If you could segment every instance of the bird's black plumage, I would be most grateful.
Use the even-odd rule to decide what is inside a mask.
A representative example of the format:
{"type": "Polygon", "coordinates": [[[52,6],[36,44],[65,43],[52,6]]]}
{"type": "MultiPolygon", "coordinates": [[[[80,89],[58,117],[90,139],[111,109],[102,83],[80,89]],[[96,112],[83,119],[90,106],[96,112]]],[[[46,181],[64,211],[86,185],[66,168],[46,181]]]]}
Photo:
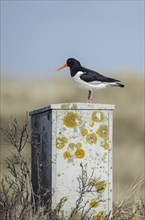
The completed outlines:
{"type": "Polygon", "coordinates": [[[65,64],[57,69],[56,71],[62,70],[63,68],[68,67],[70,68],[70,73],[72,78],[77,85],[82,88],[87,89],[89,90],[88,95],[88,103],[92,103],[93,99],[93,90],[96,90],[114,86],[117,87],[124,87],[124,85],[120,83],[120,81],[116,79],[107,77],[97,72],[86,68],[82,66],[81,65],[79,61],[73,58],[69,58],[65,64]]]}
{"type": "Polygon", "coordinates": [[[80,71],[82,71],[84,74],[81,75],[80,78],[87,82],[97,81],[104,82],[119,82],[119,80],[118,80],[104,76],[97,72],[86,68],[82,67],[80,71]]]}
{"type": "Polygon", "coordinates": [[[67,61],[67,64],[70,68],[70,72],[72,77],[74,77],[79,71],[83,73],[83,74],[80,75],[80,79],[88,83],[95,82],[95,81],[110,83],[116,82],[118,86],[123,87],[124,87],[124,85],[120,83],[119,82],[121,81],[113,78],[111,78],[107,77],[95,71],[89,69],[82,66],[81,66],[80,62],[73,58],[69,58],[67,61]]]}

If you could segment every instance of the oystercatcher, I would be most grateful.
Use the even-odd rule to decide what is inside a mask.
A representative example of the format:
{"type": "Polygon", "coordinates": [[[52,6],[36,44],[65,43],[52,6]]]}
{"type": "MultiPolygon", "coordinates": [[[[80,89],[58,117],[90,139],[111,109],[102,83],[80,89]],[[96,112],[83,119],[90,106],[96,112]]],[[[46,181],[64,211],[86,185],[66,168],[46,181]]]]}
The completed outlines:
{"type": "Polygon", "coordinates": [[[115,79],[104,76],[97,72],[89,69],[82,66],[81,65],[79,61],[73,58],[69,58],[65,64],[56,70],[57,71],[58,71],[66,67],[69,67],[70,69],[70,73],[72,78],[76,83],[79,87],[84,88],[89,90],[88,95],[88,102],[91,103],[92,103],[93,99],[93,90],[104,89],[102,88],[113,87],[124,87],[124,85],[120,83],[120,81],[115,79]]]}

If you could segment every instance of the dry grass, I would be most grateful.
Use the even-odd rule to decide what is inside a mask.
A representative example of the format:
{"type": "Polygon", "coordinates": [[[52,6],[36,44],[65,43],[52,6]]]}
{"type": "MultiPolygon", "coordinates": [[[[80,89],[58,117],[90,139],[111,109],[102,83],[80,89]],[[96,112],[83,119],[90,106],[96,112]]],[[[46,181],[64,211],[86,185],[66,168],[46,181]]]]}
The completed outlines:
{"type": "MultiPolygon", "coordinates": [[[[97,103],[115,104],[116,108],[114,112],[114,156],[113,160],[114,186],[113,188],[114,192],[114,200],[116,213],[122,212],[128,216],[128,219],[142,219],[141,215],[140,207],[143,207],[144,195],[143,187],[137,187],[130,198],[130,190],[126,199],[124,199],[124,193],[126,196],[127,186],[132,186],[131,188],[138,186],[137,181],[141,181],[140,178],[144,172],[144,83],[143,78],[135,77],[127,77],[124,75],[119,77],[126,86],[124,89],[118,89],[114,88],[96,92],[94,102],[97,103]],[[132,217],[135,213],[138,217],[132,217]],[[134,185],[131,183],[135,180],[134,185]],[[143,195],[141,199],[139,195],[143,195]]],[[[34,109],[49,105],[51,103],[76,102],[86,102],[87,91],[81,90],[74,85],[72,81],[68,78],[67,80],[58,79],[60,80],[51,79],[47,81],[42,80],[18,81],[12,81],[3,79],[1,101],[1,126],[6,128],[10,117],[12,115],[17,118],[21,125],[23,124],[26,112],[30,111],[34,109]]],[[[5,158],[10,155],[13,151],[11,147],[3,141],[1,143],[1,161],[4,162],[5,158]]],[[[27,145],[23,152],[27,162],[30,157],[30,149],[27,145]]],[[[8,175],[8,170],[3,168],[3,172],[8,175]]]]}
{"type": "Polygon", "coordinates": [[[52,211],[50,204],[52,203],[49,201],[44,204],[43,202],[44,194],[46,193],[43,189],[43,195],[41,189],[38,189],[39,193],[37,196],[37,204],[36,202],[31,181],[30,167],[24,155],[24,151],[26,144],[31,145],[30,136],[28,130],[28,121],[21,128],[18,124],[16,119],[10,121],[8,129],[1,129],[7,141],[11,146],[13,152],[10,156],[6,158],[5,162],[3,165],[9,174],[4,174],[0,183],[0,213],[1,219],[6,220],[49,220],[127,220],[132,219],[140,220],[144,219],[145,215],[145,204],[143,196],[140,192],[145,181],[145,177],[144,175],[139,178],[137,177],[127,190],[122,200],[120,200],[114,204],[113,210],[106,216],[98,218],[90,214],[91,207],[85,210],[86,204],[82,205],[83,197],[88,193],[93,191],[93,185],[89,183],[93,176],[93,172],[90,177],[87,173],[86,168],[87,164],[85,165],[80,164],[82,172],[78,178],[79,184],[79,195],[76,200],[75,205],[70,214],[69,217],[66,217],[62,209],[63,205],[67,201],[64,197],[60,201],[52,211]]]}

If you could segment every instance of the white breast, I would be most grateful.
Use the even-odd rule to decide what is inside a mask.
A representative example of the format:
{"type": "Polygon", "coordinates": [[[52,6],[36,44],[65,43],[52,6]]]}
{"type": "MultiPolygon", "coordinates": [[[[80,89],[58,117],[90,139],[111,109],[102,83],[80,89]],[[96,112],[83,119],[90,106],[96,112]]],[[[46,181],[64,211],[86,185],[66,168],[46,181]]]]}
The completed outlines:
{"type": "Polygon", "coordinates": [[[78,87],[86,89],[91,89],[90,85],[86,82],[81,79],[80,76],[84,73],[80,71],[76,73],[74,77],[72,77],[72,78],[78,87]]]}
{"type": "Polygon", "coordinates": [[[90,82],[86,82],[84,81],[79,77],[83,74],[84,74],[83,72],[79,71],[79,73],[78,71],[74,77],[72,77],[72,78],[78,87],[86,89],[96,89],[94,90],[106,88],[108,85],[107,83],[103,83],[99,81],[95,81],[88,83],[90,82]]]}

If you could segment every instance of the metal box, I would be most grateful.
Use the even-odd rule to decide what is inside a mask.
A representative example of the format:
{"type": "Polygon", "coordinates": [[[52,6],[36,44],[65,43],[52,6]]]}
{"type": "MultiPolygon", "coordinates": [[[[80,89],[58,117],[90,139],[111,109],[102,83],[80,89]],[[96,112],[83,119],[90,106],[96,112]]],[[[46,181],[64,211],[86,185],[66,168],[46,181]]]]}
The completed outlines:
{"type": "Polygon", "coordinates": [[[112,118],[114,105],[79,103],[66,103],[62,104],[55,104],[30,112],[32,123],[32,182],[35,195],[43,195],[43,199],[45,203],[49,200],[51,200],[52,209],[56,207],[58,203],[62,202],[63,204],[62,208],[65,216],[69,216],[79,203],[80,201],[80,212],[88,212],[86,216],[92,216],[100,213],[103,215],[108,214],[112,209],[112,118]]]}

